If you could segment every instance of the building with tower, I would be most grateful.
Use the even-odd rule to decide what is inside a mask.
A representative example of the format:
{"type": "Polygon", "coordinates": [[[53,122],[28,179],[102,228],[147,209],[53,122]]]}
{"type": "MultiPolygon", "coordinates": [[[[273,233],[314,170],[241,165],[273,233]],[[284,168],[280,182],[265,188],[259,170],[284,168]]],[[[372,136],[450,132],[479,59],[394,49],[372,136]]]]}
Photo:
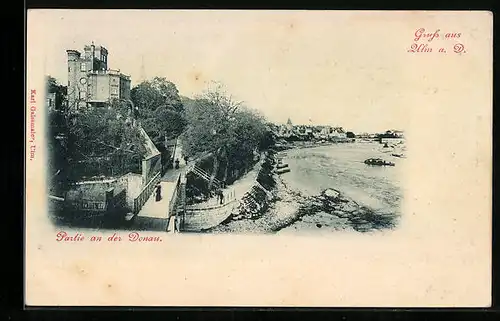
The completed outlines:
{"type": "Polygon", "coordinates": [[[84,47],[83,56],[78,50],[67,50],[68,66],[68,90],[67,95],[69,108],[74,108],[78,109],[86,107],[102,107],[106,106],[114,99],[130,101],[130,91],[131,85],[130,76],[122,74],[119,70],[113,70],[108,68],[108,50],[102,46],[95,46],[93,43],[84,47]]]}

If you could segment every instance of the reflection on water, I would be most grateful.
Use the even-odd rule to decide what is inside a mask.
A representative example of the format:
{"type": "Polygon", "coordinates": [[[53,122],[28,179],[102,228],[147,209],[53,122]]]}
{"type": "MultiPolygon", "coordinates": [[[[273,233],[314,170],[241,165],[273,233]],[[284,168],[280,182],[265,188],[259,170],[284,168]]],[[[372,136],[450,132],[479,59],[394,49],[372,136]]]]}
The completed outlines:
{"type": "Polygon", "coordinates": [[[362,205],[370,208],[380,213],[400,214],[403,194],[402,188],[402,177],[401,164],[407,160],[392,156],[389,149],[384,149],[380,143],[351,143],[313,148],[289,150],[283,160],[290,165],[291,172],[281,176],[287,186],[308,196],[318,195],[322,190],[329,188],[335,188],[362,205]],[[363,163],[367,158],[381,158],[395,163],[395,167],[377,166],[370,166],[363,163]]]}

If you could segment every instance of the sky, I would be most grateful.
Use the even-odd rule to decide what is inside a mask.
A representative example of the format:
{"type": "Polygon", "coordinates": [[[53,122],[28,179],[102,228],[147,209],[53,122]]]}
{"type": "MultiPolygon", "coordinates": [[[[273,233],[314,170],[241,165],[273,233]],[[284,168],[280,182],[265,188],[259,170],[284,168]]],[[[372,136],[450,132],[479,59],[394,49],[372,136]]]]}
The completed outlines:
{"type": "Polygon", "coordinates": [[[43,60],[44,70],[63,84],[67,83],[67,49],[83,50],[84,45],[94,43],[108,48],[108,66],[131,76],[133,87],[143,78],[164,77],[176,84],[181,95],[191,97],[203,91],[209,81],[218,81],[226,85],[227,91],[250,107],[260,111],[271,121],[284,124],[289,117],[294,124],[317,124],[339,126],[357,132],[377,132],[393,129],[404,130],[408,120],[404,108],[411,96],[411,88],[405,70],[409,58],[405,46],[410,44],[414,28],[405,15],[375,12],[275,11],[214,11],[114,10],[38,10],[28,12],[28,38],[35,39],[37,57],[43,60]]]}

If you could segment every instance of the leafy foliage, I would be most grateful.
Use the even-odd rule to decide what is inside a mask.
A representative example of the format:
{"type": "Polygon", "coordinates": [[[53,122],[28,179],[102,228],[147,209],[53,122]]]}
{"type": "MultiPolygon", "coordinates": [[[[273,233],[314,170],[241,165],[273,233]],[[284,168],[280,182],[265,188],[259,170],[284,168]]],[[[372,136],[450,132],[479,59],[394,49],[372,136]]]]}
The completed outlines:
{"type": "Polygon", "coordinates": [[[76,179],[82,176],[105,175],[120,175],[130,172],[140,172],[142,160],[146,152],[144,141],[137,128],[128,121],[124,111],[128,109],[119,102],[117,108],[102,108],[84,111],[73,118],[69,130],[68,145],[68,160],[74,167],[71,177],[76,179]]]}
{"type": "Polygon", "coordinates": [[[349,138],[354,138],[357,136],[352,132],[348,131],[347,133],[346,131],[346,137],[349,138]]]}
{"type": "Polygon", "coordinates": [[[242,102],[235,101],[231,96],[227,94],[221,85],[216,85],[194,99],[185,99],[184,102],[188,124],[187,130],[183,133],[183,143],[184,153],[189,157],[195,158],[209,153],[213,159],[212,175],[218,176],[219,180],[226,181],[229,173],[235,172],[239,173],[243,169],[248,168],[254,160],[255,152],[269,147],[273,140],[272,135],[268,129],[264,117],[255,111],[244,106],[242,102]],[[222,169],[217,165],[221,163],[222,169]]]}
{"type": "Polygon", "coordinates": [[[149,81],[145,81],[131,89],[131,99],[135,106],[139,111],[138,117],[143,128],[150,137],[162,155],[162,160],[163,168],[165,168],[171,158],[171,151],[166,148],[165,143],[165,139],[176,139],[184,130],[187,124],[184,111],[184,106],[175,84],[163,78],[156,77],[149,81]]]}
{"type": "Polygon", "coordinates": [[[55,93],[55,99],[56,109],[62,109],[63,105],[65,102],[66,97],[67,93],[67,87],[60,84],[59,84],[55,78],[49,75],[47,76],[46,77],[46,92],[49,93],[55,93]]]}
{"type": "Polygon", "coordinates": [[[175,84],[163,78],[156,77],[149,81],[145,81],[131,89],[131,99],[136,107],[139,109],[139,118],[144,129],[152,139],[156,145],[161,145],[164,141],[165,137],[170,138],[179,136],[186,126],[186,121],[184,115],[184,107],[175,84]]]}

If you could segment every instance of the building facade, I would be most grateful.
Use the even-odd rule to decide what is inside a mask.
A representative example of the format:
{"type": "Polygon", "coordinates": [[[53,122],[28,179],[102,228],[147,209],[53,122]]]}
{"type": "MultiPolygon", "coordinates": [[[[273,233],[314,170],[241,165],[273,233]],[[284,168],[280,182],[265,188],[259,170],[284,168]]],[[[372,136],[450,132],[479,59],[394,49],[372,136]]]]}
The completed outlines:
{"type": "Polygon", "coordinates": [[[83,56],[78,50],[67,50],[68,66],[68,92],[67,94],[69,107],[79,109],[85,107],[103,107],[107,105],[114,99],[129,101],[131,84],[130,77],[121,73],[120,70],[113,70],[108,68],[108,52],[105,47],[92,45],[85,45],[83,56]]]}
{"type": "Polygon", "coordinates": [[[56,93],[47,93],[46,98],[46,104],[49,111],[55,110],[56,108],[56,93]]]}

